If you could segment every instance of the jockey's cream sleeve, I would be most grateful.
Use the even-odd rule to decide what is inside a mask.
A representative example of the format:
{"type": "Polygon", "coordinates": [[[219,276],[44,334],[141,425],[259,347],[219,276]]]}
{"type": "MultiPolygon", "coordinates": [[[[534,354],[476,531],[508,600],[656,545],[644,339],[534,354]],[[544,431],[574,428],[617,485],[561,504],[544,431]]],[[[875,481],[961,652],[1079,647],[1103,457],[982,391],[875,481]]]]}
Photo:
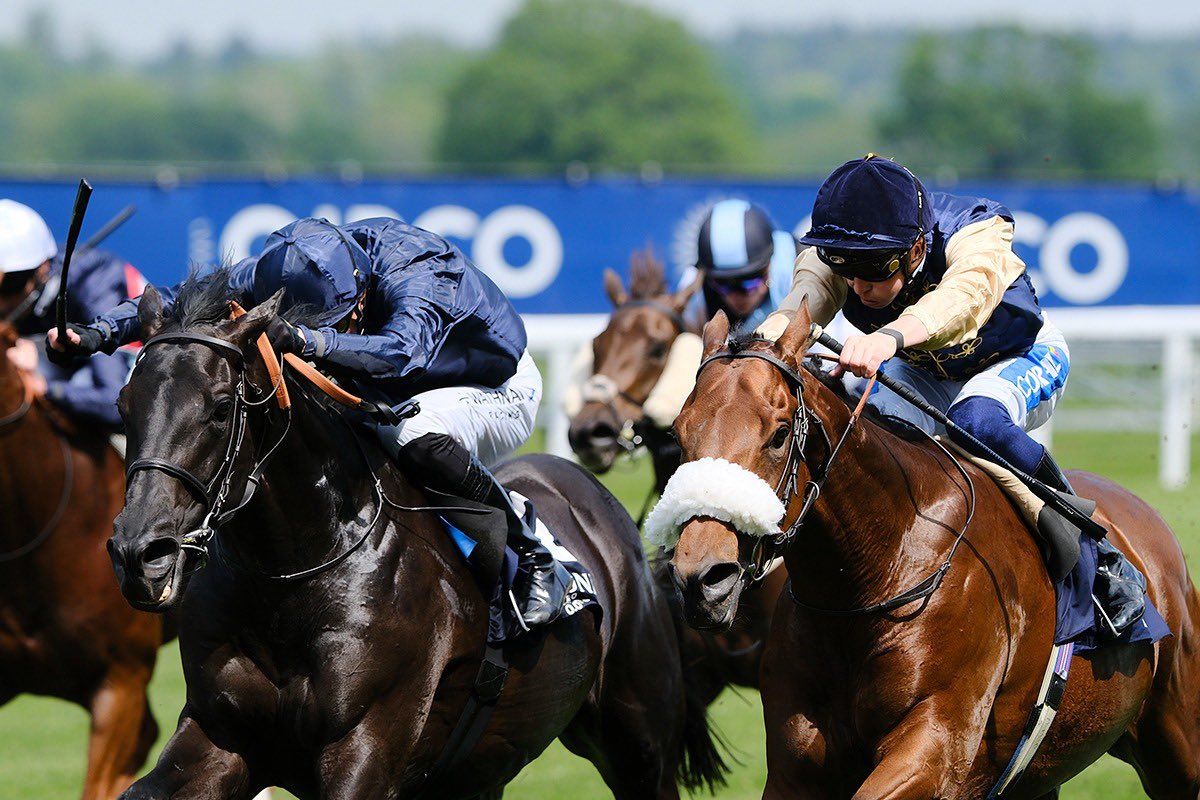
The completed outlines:
{"type": "Polygon", "coordinates": [[[929,339],[916,348],[924,350],[934,350],[963,343],[978,336],[979,329],[989,320],[1007,289],[1025,269],[1025,264],[1012,249],[1014,225],[1001,217],[997,216],[964,227],[950,238],[946,246],[947,269],[938,286],[902,312],[901,316],[910,315],[919,320],[929,333],[929,339]]]}
{"type": "Polygon", "coordinates": [[[793,315],[799,308],[804,297],[808,297],[809,311],[814,322],[822,326],[828,325],[841,309],[846,299],[848,288],[846,281],[836,276],[819,258],[815,248],[807,247],[800,250],[795,260],[793,279],[790,293],[779,303],[779,308],[758,326],[756,333],[774,342],[782,334],[793,315]]]}
{"type": "MultiPolygon", "coordinates": [[[[1025,270],[1025,264],[1012,250],[1013,224],[997,216],[964,227],[950,238],[946,247],[947,270],[938,286],[902,312],[919,320],[929,333],[929,339],[914,349],[933,350],[959,344],[975,337],[999,304],[1007,288],[1025,270]]],[[[756,331],[769,339],[777,339],[806,295],[814,322],[823,326],[830,322],[845,302],[848,290],[846,281],[834,275],[818,257],[814,247],[802,249],[796,259],[791,293],[781,302],[779,311],[767,318],[756,331]]]]}

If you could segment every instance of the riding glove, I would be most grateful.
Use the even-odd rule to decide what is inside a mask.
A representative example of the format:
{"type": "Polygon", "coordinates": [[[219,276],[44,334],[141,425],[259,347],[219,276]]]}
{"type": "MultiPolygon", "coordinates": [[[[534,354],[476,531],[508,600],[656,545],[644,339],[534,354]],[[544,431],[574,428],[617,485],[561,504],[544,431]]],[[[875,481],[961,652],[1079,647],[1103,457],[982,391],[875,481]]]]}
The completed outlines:
{"type": "Polygon", "coordinates": [[[300,353],[304,350],[306,339],[300,329],[279,316],[275,316],[268,325],[266,329],[266,334],[274,349],[281,353],[300,353]]]}
{"type": "Polygon", "coordinates": [[[69,366],[78,359],[90,356],[101,351],[105,343],[105,338],[101,331],[93,327],[69,322],[66,327],[68,331],[73,332],[79,336],[80,341],[77,345],[65,337],[59,340],[63,350],[49,346],[49,339],[47,338],[46,354],[50,361],[59,366],[69,366]]]}

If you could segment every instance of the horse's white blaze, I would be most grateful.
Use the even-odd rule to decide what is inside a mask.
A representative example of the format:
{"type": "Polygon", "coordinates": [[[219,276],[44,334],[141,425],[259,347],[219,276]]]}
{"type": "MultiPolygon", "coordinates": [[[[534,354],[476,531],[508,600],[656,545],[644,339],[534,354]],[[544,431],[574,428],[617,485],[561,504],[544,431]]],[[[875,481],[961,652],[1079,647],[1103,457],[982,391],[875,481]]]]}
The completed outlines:
{"type": "Polygon", "coordinates": [[[677,543],[680,529],[689,520],[699,516],[707,516],[728,522],[742,534],[761,537],[777,533],[786,509],[769,484],[751,471],[723,459],[704,458],[681,465],[668,483],[661,498],[647,519],[646,530],[651,543],[669,549],[677,543]]]}

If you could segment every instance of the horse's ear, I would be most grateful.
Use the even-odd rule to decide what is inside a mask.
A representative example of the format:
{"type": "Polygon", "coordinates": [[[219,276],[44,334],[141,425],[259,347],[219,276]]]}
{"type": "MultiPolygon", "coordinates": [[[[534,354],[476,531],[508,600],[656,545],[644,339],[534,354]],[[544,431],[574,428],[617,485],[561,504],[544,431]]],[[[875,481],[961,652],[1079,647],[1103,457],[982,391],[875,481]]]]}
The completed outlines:
{"type": "Polygon", "coordinates": [[[138,317],[141,328],[143,341],[147,340],[158,334],[164,325],[163,306],[161,296],[153,285],[147,285],[138,304],[138,317]]]}
{"type": "Polygon", "coordinates": [[[682,313],[693,296],[702,286],[704,279],[704,274],[697,269],[697,274],[692,283],[676,292],[671,299],[671,304],[678,312],[682,313]]]}
{"type": "Polygon", "coordinates": [[[605,268],[604,273],[604,286],[607,295],[615,307],[619,307],[627,301],[628,297],[622,282],[620,278],[616,272],[610,268],[605,268]]]}
{"type": "Polygon", "coordinates": [[[705,326],[703,330],[703,358],[706,358],[724,348],[727,342],[730,327],[728,318],[723,310],[719,310],[715,316],[705,326]]]}
{"type": "Polygon", "coordinates": [[[810,342],[812,319],[808,304],[807,297],[803,297],[799,309],[795,312],[787,327],[777,340],[776,347],[779,353],[794,365],[798,365],[802,360],[810,342]]]}
{"type": "Polygon", "coordinates": [[[228,330],[229,339],[236,344],[243,344],[264,332],[268,324],[278,314],[285,289],[281,288],[267,300],[254,306],[251,310],[235,320],[228,330]]]}

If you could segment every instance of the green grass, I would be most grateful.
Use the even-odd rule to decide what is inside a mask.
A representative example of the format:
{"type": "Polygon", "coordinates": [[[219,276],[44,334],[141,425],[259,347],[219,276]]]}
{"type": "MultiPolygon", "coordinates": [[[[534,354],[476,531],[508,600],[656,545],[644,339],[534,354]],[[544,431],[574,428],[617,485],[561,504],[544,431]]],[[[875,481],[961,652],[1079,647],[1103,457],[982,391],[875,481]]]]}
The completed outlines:
{"type": "MultiPolygon", "coordinates": [[[[0,710],[0,797],[32,800],[77,797],[81,787],[87,734],[87,717],[81,709],[57,700],[24,696],[0,710]]],[[[1178,535],[1191,564],[1200,556],[1200,500],[1195,489],[1172,492],[1161,489],[1157,482],[1158,443],[1154,435],[1059,432],[1055,436],[1056,454],[1064,467],[1088,469],[1110,477],[1141,495],[1165,516],[1178,535]]],[[[712,708],[712,718],[727,740],[735,744],[740,764],[718,797],[739,800],[760,797],[765,774],[761,707],[756,692],[728,690],[712,708]]],[[[611,797],[590,765],[555,745],[522,773],[505,794],[507,798],[568,798],[575,800],[611,797]]],[[[1125,800],[1144,797],[1133,769],[1107,756],[1063,788],[1062,800],[1125,800]]],[[[149,765],[173,729],[184,693],[177,646],[164,647],[151,688],[151,701],[162,732],[149,765]]],[[[649,461],[644,459],[630,464],[619,464],[603,481],[636,513],[644,498],[649,475],[649,461]]],[[[1200,481],[1200,446],[1193,448],[1193,473],[1200,481]]]]}

